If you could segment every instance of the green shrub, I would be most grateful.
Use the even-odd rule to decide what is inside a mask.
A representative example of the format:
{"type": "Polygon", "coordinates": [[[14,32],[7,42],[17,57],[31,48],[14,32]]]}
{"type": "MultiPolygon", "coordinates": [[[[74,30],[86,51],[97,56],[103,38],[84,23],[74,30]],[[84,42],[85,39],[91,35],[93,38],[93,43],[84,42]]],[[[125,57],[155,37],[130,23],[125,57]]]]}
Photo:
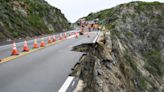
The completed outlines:
{"type": "Polygon", "coordinates": [[[133,33],[130,31],[126,31],[125,34],[125,36],[129,37],[127,38],[132,38],[133,37],[133,33]]]}
{"type": "Polygon", "coordinates": [[[162,71],[162,65],[161,67],[162,63],[161,60],[160,56],[161,58],[160,52],[154,49],[147,51],[144,52],[143,56],[146,58],[145,67],[148,71],[154,75],[164,76],[163,75],[164,71],[162,71]]]}
{"type": "Polygon", "coordinates": [[[18,32],[14,31],[13,33],[13,37],[17,38],[18,36],[18,32]]]}

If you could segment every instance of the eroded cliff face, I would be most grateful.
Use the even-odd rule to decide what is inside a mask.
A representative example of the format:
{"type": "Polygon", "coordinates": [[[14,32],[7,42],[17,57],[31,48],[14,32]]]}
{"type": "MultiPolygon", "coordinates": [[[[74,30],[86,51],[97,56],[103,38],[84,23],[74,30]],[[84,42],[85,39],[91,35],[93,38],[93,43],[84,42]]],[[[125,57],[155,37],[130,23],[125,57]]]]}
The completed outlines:
{"type": "Polygon", "coordinates": [[[43,34],[48,34],[56,32],[64,31],[68,30],[70,26],[69,23],[65,17],[61,12],[60,10],[56,8],[49,5],[46,1],[42,0],[1,0],[0,3],[0,41],[4,41],[7,39],[23,38],[35,36],[43,34]]]}
{"type": "Polygon", "coordinates": [[[133,3],[124,4],[111,9],[108,11],[109,15],[105,13],[107,15],[101,15],[103,12],[95,14],[96,18],[98,14],[103,20],[102,16],[103,16],[106,22],[105,26],[106,26],[107,30],[103,31],[100,35],[97,44],[91,44],[74,47],[74,50],[83,52],[88,53],[81,59],[81,63],[77,65],[79,67],[75,67],[75,72],[74,70],[73,75],[79,76],[84,82],[84,87],[83,92],[163,92],[164,90],[164,43],[164,4],[155,2],[156,3],[135,2],[131,2],[133,3]]]}

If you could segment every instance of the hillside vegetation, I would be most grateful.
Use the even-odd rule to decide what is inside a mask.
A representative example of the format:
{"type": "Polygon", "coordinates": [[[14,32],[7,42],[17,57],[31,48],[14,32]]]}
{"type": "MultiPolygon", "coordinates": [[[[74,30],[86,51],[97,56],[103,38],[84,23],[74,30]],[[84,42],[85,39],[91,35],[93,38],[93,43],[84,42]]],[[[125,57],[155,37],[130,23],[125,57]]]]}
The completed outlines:
{"type": "Polygon", "coordinates": [[[57,32],[64,31],[69,29],[69,24],[67,20],[60,10],[56,8],[51,6],[46,2],[43,0],[1,0],[0,3],[0,41],[3,41],[7,39],[13,39],[30,37],[43,34],[47,34],[57,32]]]}

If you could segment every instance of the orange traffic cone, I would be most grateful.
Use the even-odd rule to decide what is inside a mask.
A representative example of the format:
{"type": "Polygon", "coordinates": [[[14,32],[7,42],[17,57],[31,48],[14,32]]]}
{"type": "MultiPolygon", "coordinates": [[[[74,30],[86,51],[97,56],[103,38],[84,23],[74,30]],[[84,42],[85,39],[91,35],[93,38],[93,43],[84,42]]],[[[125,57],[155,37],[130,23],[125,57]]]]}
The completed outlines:
{"type": "Polygon", "coordinates": [[[53,42],[51,40],[51,38],[52,37],[48,36],[48,43],[49,43],[53,42]]]}
{"type": "Polygon", "coordinates": [[[59,37],[59,40],[62,40],[63,39],[61,34],[59,37]]]}
{"type": "Polygon", "coordinates": [[[24,44],[23,51],[28,52],[29,50],[28,45],[26,40],[25,39],[24,44]]]}
{"type": "Polygon", "coordinates": [[[45,45],[44,38],[41,38],[40,48],[41,47],[45,47],[45,45]]]}
{"type": "Polygon", "coordinates": [[[75,38],[78,38],[78,32],[75,32],[75,38]]]}
{"type": "Polygon", "coordinates": [[[13,49],[11,55],[19,55],[19,53],[16,47],[16,43],[14,41],[13,43],[13,49]]]}
{"type": "Polygon", "coordinates": [[[64,37],[66,40],[67,36],[66,33],[64,33],[64,37]]]}
{"type": "Polygon", "coordinates": [[[36,37],[34,40],[33,48],[38,48],[38,45],[36,37]]]}
{"type": "Polygon", "coordinates": [[[56,38],[54,34],[53,39],[53,40],[51,41],[56,42],[56,38]]]}

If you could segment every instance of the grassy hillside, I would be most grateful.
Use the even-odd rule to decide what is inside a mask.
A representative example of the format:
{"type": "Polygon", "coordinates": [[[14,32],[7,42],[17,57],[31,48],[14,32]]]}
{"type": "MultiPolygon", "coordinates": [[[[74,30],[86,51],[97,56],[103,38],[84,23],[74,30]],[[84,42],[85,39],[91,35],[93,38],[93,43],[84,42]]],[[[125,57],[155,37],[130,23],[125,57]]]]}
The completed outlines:
{"type": "Polygon", "coordinates": [[[69,24],[67,20],[60,10],[56,8],[51,6],[46,2],[43,0],[1,0],[0,3],[0,41],[3,41],[7,39],[24,38],[36,35],[47,34],[59,31],[64,31],[68,29],[69,29],[69,24]]]}

